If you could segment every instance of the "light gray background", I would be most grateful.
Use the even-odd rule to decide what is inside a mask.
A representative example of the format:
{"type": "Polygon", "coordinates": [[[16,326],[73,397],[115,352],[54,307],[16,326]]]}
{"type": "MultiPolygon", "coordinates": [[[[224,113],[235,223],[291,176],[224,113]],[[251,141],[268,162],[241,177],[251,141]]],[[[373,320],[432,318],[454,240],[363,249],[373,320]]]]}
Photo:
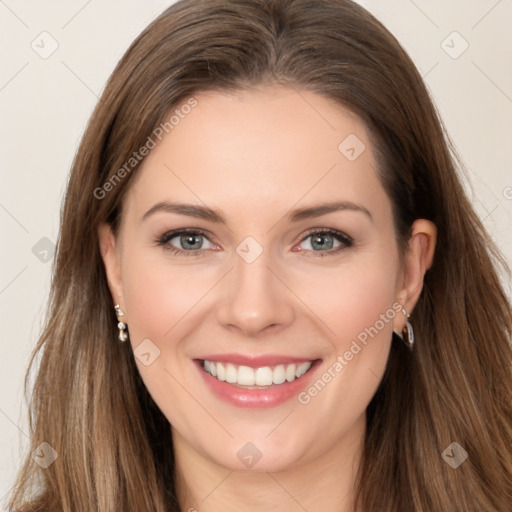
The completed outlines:
{"type": "MultiPolygon", "coordinates": [[[[106,0],[72,1],[0,0],[0,171],[1,175],[0,202],[0,511],[11,488],[22,449],[27,446],[28,433],[23,396],[23,378],[29,355],[37,339],[49,287],[52,243],[57,239],[60,204],[69,169],[87,120],[110,73],[130,43],[149,22],[173,2],[164,0],[136,1],[106,0]],[[39,55],[52,49],[53,39],[59,44],[57,50],[45,59],[39,55]]],[[[359,0],[362,4],[383,21],[405,47],[423,75],[467,170],[467,188],[478,213],[510,263],[512,259],[512,143],[512,73],[510,67],[512,40],[512,0],[359,0]]]]}

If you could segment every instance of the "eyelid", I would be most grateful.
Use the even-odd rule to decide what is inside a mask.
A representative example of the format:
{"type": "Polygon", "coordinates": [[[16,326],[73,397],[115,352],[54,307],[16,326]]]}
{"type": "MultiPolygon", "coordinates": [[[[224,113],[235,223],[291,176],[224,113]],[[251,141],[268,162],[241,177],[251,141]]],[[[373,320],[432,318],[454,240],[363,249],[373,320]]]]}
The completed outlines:
{"type": "Polygon", "coordinates": [[[210,239],[211,237],[209,232],[203,229],[197,228],[180,228],[178,229],[168,231],[158,236],[154,240],[155,244],[174,254],[178,254],[188,256],[203,256],[208,249],[204,249],[189,251],[184,250],[170,245],[169,242],[172,239],[185,234],[197,234],[202,236],[208,240],[212,245],[218,245],[210,239]]]}
{"type": "Polygon", "coordinates": [[[338,254],[342,251],[351,247],[354,245],[354,239],[345,233],[333,228],[312,228],[303,236],[299,243],[299,245],[313,235],[318,234],[326,234],[338,240],[340,243],[339,247],[330,249],[325,251],[301,250],[300,251],[304,251],[314,257],[334,256],[338,254]]]}
{"type": "MultiPolygon", "coordinates": [[[[200,228],[179,228],[181,229],[170,230],[155,238],[156,245],[161,246],[172,253],[190,256],[204,256],[207,249],[189,250],[189,251],[177,248],[168,244],[170,240],[184,234],[197,234],[202,236],[208,240],[212,245],[218,245],[210,239],[211,237],[209,232],[200,228]]],[[[338,240],[341,245],[336,248],[323,251],[317,251],[300,249],[300,252],[310,253],[314,256],[325,256],[337,254],[342,250],[351,247],[354,243],[354,239],[347,234],[332,228],[320,228],[316,227],[309,230],[304,234],[298,243],[299,245],[313,235],[318,234],[326,234],[331,236],[338,240]]]]}
{"type": "Polygon", "coordinates": [[[347,242],[353,242],[353,238],[345,233],[335,229],[331,228],[312,228],[304,234],[301,242],[303,241],[311,235],[319,233],[335,235],[343,239],[347,242]]]}

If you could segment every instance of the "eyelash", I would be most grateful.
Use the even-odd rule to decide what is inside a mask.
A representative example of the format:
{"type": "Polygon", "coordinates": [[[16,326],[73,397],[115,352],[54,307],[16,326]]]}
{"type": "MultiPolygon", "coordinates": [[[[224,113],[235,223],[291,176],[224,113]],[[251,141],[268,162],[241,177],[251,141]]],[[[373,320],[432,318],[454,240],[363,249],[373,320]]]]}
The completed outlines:
{"type": "MultiPolygon", "coordinates": [[[[191,256],[200,257],[205,256],[206,249],[187,251],[179,249],[167,243],[171,240],[178,236],[186,234],[194,234],[203,236],[209,240],[208,235],[204,230],[191,228],[189,229],[183,229],[167,232],[155,239],[156,245],[161,246],[172,254],[182,254],[186,256],[191,256]]],[[[345,234],[336,230],[330,229],[323,229],[315,228],[306,233],[299,243],[301,243],[313,235],[318,234],[331,235],[342,244],[337,248],[326,251],[301,250],[313,253],[313,257],[323,257],[337,254],[343,250],[353,246],[354,242],[352,238],[345,234]]]]}

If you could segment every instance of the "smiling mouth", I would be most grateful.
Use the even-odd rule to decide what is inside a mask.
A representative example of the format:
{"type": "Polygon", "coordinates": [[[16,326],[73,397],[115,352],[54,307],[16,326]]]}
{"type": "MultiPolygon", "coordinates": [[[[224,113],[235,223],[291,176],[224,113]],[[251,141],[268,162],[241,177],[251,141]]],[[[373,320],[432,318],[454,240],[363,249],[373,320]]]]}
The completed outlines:
{"type": "Polygon", "coordinates": [[[314,360],[300,363],[292,363],[254,368],[247,366],[228,363],[203,360],[202,365],[205,372],[220,381],[229,383],[235,386],[250,389],[259,389],[294,381],[301,377],[309,371],[314,362],[314,360]]]}

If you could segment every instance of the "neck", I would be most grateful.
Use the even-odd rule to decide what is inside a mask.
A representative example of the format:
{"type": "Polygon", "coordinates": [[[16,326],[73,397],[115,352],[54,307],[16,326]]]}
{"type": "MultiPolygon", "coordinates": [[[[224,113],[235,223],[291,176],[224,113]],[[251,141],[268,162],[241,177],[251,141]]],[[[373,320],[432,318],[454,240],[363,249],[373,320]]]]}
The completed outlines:
{"type": "Polygon", "coordinates": [[[349,432],[338,440],[328,451],[311,460],[304,462],[298,462],[288,469],[276,472],[239,471],[230,469],[217,464],[197,451],[173,429],[173,438],[177,479],[176,486],[181,510],[188,512],[217,512],[229,510],[243,510],[249,512],[268,510],[275,512],[293,512],[319,510],[323,512],[354,512],[354,493],[357,472],[360,462],[365,432],[365,419],[363,415],[349,432]]]}

